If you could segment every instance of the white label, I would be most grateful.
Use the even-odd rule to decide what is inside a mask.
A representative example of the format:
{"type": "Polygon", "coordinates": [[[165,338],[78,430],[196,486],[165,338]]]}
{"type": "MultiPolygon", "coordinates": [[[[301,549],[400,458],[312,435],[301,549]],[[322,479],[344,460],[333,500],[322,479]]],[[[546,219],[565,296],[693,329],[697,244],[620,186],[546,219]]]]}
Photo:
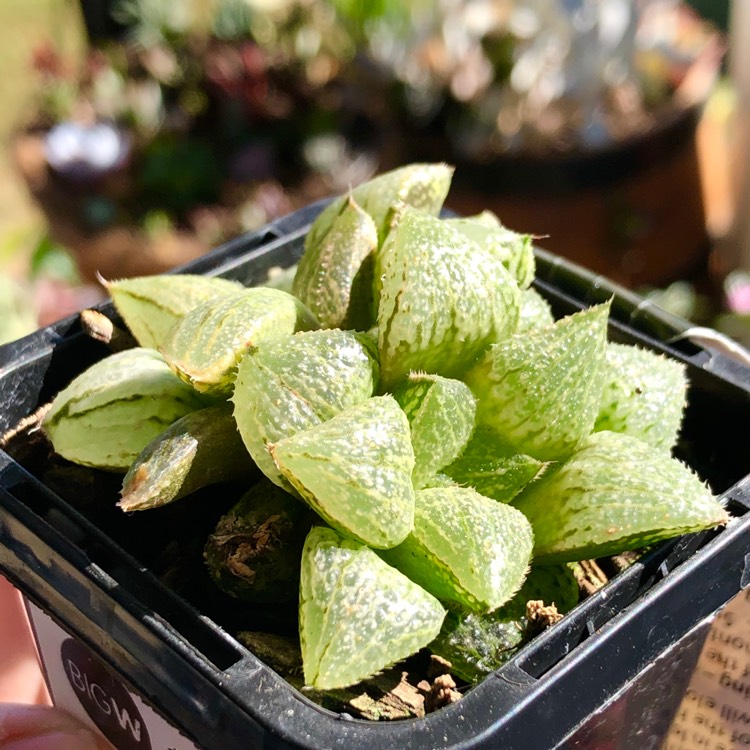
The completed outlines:
{"type": "Polygon", "coordinates": [[[139,695],[130,691],[114,671],[110,668],[82,642],[72,637],[39,608],[27,602],[28,613],[36,636],[37,645],[53,703],[77,717],[92,730],[103,735],[119,750],[198,750],[200,749],[145,703],[139,695]]]}

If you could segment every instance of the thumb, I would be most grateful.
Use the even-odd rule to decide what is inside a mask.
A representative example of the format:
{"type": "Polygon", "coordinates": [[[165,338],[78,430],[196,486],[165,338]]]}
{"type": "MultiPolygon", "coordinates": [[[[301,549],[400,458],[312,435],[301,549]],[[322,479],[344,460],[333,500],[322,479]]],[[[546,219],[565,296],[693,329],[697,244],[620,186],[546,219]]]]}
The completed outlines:
{"type": "Polygon", "coordinates": [[[113,750],[112,746],[103,738],[90,730],[76,718],[61,709],[53,707],[6,703],[0,705],[0,749],[5,750],[113,750]]]}

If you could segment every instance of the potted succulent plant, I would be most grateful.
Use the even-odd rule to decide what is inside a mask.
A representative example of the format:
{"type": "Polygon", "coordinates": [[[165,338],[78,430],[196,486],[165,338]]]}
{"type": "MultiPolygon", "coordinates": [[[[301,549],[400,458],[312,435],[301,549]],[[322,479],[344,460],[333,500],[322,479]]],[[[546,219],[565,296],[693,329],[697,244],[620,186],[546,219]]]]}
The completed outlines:
{"type": "Polygon", "coordinates": [[[553,747],[738,590],[750,541],[741,487],[748,471],[744,452],[727,439],[724,418],[744,421],[750,412],[746,370],[708,356],[699,346],[669,347],[663,341],[682,331],[626,292],[537,249],[486,213],[470,218],[437,217],[453,176],[446,164],[416,164],[396,170],[245,240],[217,251],[180,275],[122,280],[108,285],[115,305],[66,321],[6,351],[2,392],[8,395],[0,469],[0,565],[27,593],[45,664],[56,700],[106,731],[118,731],[79,687],[94,682],[128,711],[141,743],[157,733],[181,732],[198,747],[241,746],[328,747],[366,741],[378,747],[553,747]],[[291,291],[254,286],[271,267],[297,264],[291,291]]]}

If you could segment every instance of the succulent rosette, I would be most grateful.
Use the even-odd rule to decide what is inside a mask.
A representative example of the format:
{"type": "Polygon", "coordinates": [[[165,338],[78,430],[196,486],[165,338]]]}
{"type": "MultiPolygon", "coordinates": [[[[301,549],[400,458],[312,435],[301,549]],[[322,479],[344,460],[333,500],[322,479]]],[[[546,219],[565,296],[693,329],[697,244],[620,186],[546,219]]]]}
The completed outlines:
{"type": "Polygon", "coordinates": [[[558,605],[557,616],[575,605],[578,591],[567,563],[641,548],[661,540],[727,523],[727,513],[703,481],[669,452],[676,444],[689,391],[683,366],[654,352],[608,341],[610,303],[597,304],[558,318],[534,284],[535,256],[530,235],[514,233],[488,212],[467,218],[439,218],[453,172],[446,164],[416,164],[386,173],[333,200],[312,224],[289,292],[271,288],[240,289],[234,282],[172,275],[112,282],[109,287],[123,320],[143,347],[106,358],[81,374],[57,396],[43,425],[57,452],[74,462],[126,472],[120,506],[125,510],[148,509],[176,501],[189,502],[193,490],[224,482],[247,482],[247,491],[216,524],[203,549],[211,577],[235,605],[297,601],[304,683],[318,691],[343,690],[426,648],[455,662],[456,673],[471,683],[492,671],[532,636],[531,599],[558,605]]]}

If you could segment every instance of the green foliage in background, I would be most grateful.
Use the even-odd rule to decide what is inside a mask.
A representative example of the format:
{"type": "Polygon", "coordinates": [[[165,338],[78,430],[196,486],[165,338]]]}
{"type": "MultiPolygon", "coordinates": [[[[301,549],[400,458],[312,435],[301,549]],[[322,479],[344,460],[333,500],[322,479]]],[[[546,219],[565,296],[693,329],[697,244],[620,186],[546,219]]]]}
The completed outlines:
{"type": "Polygon", "coordinates": [[[37,327],[35,310],[30,302],[30,292],[10,277],[0,274],[0,345],[4,344],[24,336],[34,331],[37,327]]]}

